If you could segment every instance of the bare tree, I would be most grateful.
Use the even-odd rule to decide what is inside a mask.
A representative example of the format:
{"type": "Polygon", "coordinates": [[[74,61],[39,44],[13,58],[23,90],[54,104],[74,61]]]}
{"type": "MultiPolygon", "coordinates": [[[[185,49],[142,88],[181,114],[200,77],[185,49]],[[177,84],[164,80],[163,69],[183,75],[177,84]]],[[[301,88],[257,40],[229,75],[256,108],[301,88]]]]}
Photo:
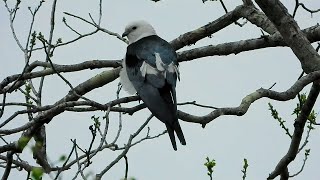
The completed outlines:
{"type": "MultiPolygon", "coordinates": [[[[54,36],[57,8],[57,0],[50,2],[40,1],[35,8],[28,8],[32,18],[28,31],[28,35],[24,44],[18,37],[14,25],[15,19],[20,18],[17,12],[22,8],[20,0],[14,1],[3,0],[3,4],[7,10],[9,17],[12,35],[24,57],[24,67],[15,74],[9,75],[0,82],[0,91],[2,98],[0,116],[0,136],[3,143],[0,147],[1,166],[4,171],[2,179],[8,179],[13,168],[28,172],[28,178],[32,173],[34,178],[40,178],[42,173],[48,173],[54,179],[58,179],[61,174],[71,168],[77,169],[73,179],[80,177],[87,180],[85,170],[94,162],[93,158],[98,157],[101,152],[107,149],[117,152],[117,157],[106,165],[101,172],[95,174],[95,178],[99,179],[123,158],[126,162],[125,179],[128,175],[128,163],[127,154],[131,147],[135,146],[143,141],[157,138],[167,132],[151,135],[149,127],[146,135],[137,137],[147,125],[153,116],[152,115],[138,128],[130,136],[124,146],[119,143],[118,138],[122,132],[122,116],[135,114],[145,108],[144,103],[131,107],[127,103],[140,101],[138,96],[120,97],[121,85],[117,86],[116,98],[102,104],[97,100],[86,97],[87,94],[103,86],[107,86],[118,78],[121,67],[121,54],[117,60],[91,60],[75,64],[67,65],[57,64],[52,60],[57,50],[100,32],[113,36],[124,43],[128,42],[118,34],[102,27],[103,11],[102,0],[98,2],[99,11],[97,19],[90,14],[88,19],[69,12],[64,12],[63,22],[68,29],[76,34],[76,38],[64,42],[63,40],[54,36]],[[47,153],[46,128],[58,115],[69,111],[77,113],[99,111],[105,112],[103,117],[92,116],[93,123],[89,128],[92,135],[90,144],[86,149],[78,144],[76,139],[70,139],[73,146],[68,156],[62,158],[64,165],[56,167],[48,161],[47,153]],[[53,104],[43,104],[43,86],[50,75],[56,75],[68,85],[70,91],[53,104]],[[49,32],[45,34],[35,31],[34,24],[37,19],[38,12],[44,3],[52,3],[49,32]],[[77,72],[92,69],[103,69],[108,69],[97,74],[76,85],[72,84],[65,76],[66,73],[77,72]],[[118,130],[112,141],[107,141],[106,137],[109,131],[110,113],[118,113],[118,130]],[[31,139],[34,139],[33,157],[39,165],[35,166],[29,162],[22,159],[19,154],[25,150],[31,139]],[[86,24],[92,31],[84,33],[67,23],[69,19],[86,24]],[[7,97],[22,94],[25,98],[24,102],[9,101],[7,97]],[[33,57],[35,53],[42,53],[43,60],[37,60],[33,57]],[[20,117],[29,119],[26,123],[17,122],[20,117]],[[14,114],[7,114],[7,109],[15,109],[14,114]],[[20,125],[15,127],[7,126],[13,122],[20,125]],[[6,141],[14,136],[15,141],[11,142],[6,141]]],[[[281,92],[274,91],[271,87],[267,89],[261,88],[245,96],[239,106],[218,108],[207,105],[198,104],[194,101],[181,103],[179,105],[189,104],[213,110],[205,116],[194,115],[189,112],[178,111],[179,119],[187,122],[200,124],[204,127],[218,117],[226,115],[243,116],[255,101],[266,98],[278,101],[287,101],[296,98],[305,86],[312,84],[310,91],[304,101],[300,101],[301,106],[294,123],[294,130],[288,151],[279,162],[267,179],[273,179],[279,176],[283,179],[290,179],[294,174],[289,174],[288,166],[305,145],[302,140],[302,135],[320,91],[320,57],[318,53],[320,43],[315,49],[311,44],[320,41],[320,26],[316,25],[301,30],[294,18],[296,13],[299,8],[311,14],[319,12],[320,8],[313,10],[296,0],[294,11],[290,14],[284,5],[278,0],[255,0],[255,4],[250,0],[246,0],[234,9],[229,11],[222,0],[219,1],[226,12],[220,17],[207,24],[183,34],[170,42],[176,50],[189,46],[187,50],[178,51],[178,60],[182,63],[204,57],[236,54],[247,51],[253,51],[263,48],[288,46],[292,50],[301,64],[303,73],[300,78],[285,91],[281,92]],[[240,28],[247,24],[238,22],[242,17],[253,24],[264,33],[260,38],[250,39],[234,42],[230,42],[193,48],[192,45],[200,40],[211,36],[230,25],[234,25],[240,28]]],[[[312,125],[319,125],[314,121],[310,121],[312,125]]]]}

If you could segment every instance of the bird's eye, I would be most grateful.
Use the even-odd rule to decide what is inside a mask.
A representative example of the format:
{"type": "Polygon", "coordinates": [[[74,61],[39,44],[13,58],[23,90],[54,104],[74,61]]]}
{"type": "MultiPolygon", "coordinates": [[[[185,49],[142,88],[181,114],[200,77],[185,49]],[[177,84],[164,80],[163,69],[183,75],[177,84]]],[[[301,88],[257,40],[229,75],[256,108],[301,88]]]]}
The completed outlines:
{"type": "Polygon", "coordinates": [[[133,30],[137,29],[137,27],[135,26],[133,26],[132,29],[133,30]]]}

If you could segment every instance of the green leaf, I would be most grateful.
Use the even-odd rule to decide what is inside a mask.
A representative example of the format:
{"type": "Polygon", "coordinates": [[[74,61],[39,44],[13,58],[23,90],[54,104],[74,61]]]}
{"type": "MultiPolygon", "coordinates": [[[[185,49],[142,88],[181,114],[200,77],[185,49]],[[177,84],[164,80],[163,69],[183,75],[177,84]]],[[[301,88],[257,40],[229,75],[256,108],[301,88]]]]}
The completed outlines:
{"type": "Polygon", "coordinates": [[[59,161],[64,162],[66,159],[67,158],[66,155],[62,155],[61,157],[60,155],[59,161]]]}
{"type": "Polygon", "coordinates": [[[206,157],[206,161],[208,162],[203,163],[205,164],[203,165],[207,167],[207,174],[210,178],[211,179],[212,179],[213,169],[216,165],[216,163],[214,159],[210,160],[209,157],[206,157]]]}
{"type": "Polygon", "coordinates": [[[240,171],[243,173],[242,180],[245,180],[247,176],[247,169],[249,165],[248,166],[248,162],[246,158],[244,158],[243,170],[240,171]]]}
{"type": "Polygon", "coordinates": [[[57,43],[58,44],[62,43],[62,38],[58,38],[57,43]]]}
{"type": "Polygon", "coordinates": [[[26,136],[21,136],[23,137],[20,137],[18,141],[18,145],[19,149],[23,150],[28,143],[30,139],[30,138],[26,136]]]}
{"type": "Polygon", "coordinates": [[[271,112],[271,116],[276,120],[279,122],[281,128],[285,130],[286,134],[291,138],[292,138],[292,136],[289,130],[290,129],[286,127],[285,122],[287,121],[283,120],[282,119],[279,115],[278,111],[275,109],[271,103],[268,103],[269,109],[271,112]]]}
{"type": "Polygon", "coordinates": [[[34,180],[41,180],[42,178],[43,172],[42,168],[36,167],[32,169],[31,176],[34,180]]]}

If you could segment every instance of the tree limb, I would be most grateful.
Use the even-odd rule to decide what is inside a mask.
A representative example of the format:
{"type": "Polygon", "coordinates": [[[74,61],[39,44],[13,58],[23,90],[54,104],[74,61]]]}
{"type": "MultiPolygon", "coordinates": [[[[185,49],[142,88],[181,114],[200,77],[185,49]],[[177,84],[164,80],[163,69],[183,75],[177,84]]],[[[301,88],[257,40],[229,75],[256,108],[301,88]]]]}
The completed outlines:
{"type": "Polygon", "coordinates": [[[284,172],[291,161],[292,162],[295,158],[299,149],[299,147],[302,137],[302,135],[304,131],[304,127],[307,121],[307,119],[314,106],[320,91],[320,86],[317,82],[312,85],[310,92],[306,101],[303,105],[301,111],[301,112],[295,121],[294,126],[294,130],[290,146],[287,153],[279,162],[275,168],[275,170],[269,175],[268,179],[273,179],[284,172]]]}
{"type": "Polygon", "coordinates": [[[315,50],[303,33],[296,22],[288,12],[285,6],[278,0],[255,0],[256,2],[268,17],[274,24],[282,36],[284,41],[286,42],[300,61],[302,68],[304,72],[309,73],[313,71],[320,70],[320,56],[315,50]]]}
{"type": "MultiPolygon", "coordinates": [[[[216,45],[210,45],[192,49],[183,51],[178,53],[178,58],[179,62],[195,60],[195,59],[209,56],[237,54],[242,52],[254,50],[271,47],[288,46],[279,33],[274,34],[269,36],[265,36],[258,38],[238,41],[225,43],[216,45]]],[[[303,31],[310,42],[315,42],[320,40],[320,25],[316,25],[305,29],[303,31]]]]}
{"type": "Polygon", "coordinates": [[[11,165],[12,167],[13,155],[14,154],[13,151],[9,151],[8,153],[7,151],[7,164],[4,172],[2,178],[2,180],[7,180],[10,174],[10,172],[12,168],[11,165]]]}
{"type": "Polygon", "coordinates": [[[184,121],[202,124],[203,128],[208,123],[220,116],[225,115],[232,115],[241,116],[245,114],[253,102],[264,97],[280,101],[286,101],[292,99],[294,99],[297,94],[308,84],[320,78],[320,71],[316,71],[309,74],[303,77],[298,80],[287,90],[283,92],[277,92],[269,89],[265,89],[261,88],[243,98],[242,101],[238,107],[233,107],[219,108],[215,110],[204,116],[198,116],[192,115],[178,110],[178,118],[184,121]]]}

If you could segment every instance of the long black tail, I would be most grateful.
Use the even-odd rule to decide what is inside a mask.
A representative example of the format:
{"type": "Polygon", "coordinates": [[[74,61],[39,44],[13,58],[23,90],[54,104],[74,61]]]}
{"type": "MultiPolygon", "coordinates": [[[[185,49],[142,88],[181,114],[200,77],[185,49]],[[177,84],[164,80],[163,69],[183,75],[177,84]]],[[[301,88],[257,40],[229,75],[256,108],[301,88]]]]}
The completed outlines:
{"type": "Polygon", "coordinates": [[[167,131],[169,135],[172,145],[173,149],[176,151],[177,151],[177,147],[175,137],[173,128],[167,124],[166,125],[167,131]]]}
{"type": "Polygon", "coordinates": [[[156,88],[149,84],[144,83],[146,84],[143,84],[138,91],[138,93],[141,98],[147,106],[150,111],[161,121],[165,123],[172,145],[174,150],[178,150],[177,149],[174,132],[176,133],[182,145],[186,145],[186,142],[177,117],[176,108],[176,100],[174,88],[171,95],[171,86],[167,85],[160,89],[156,88]]]}
{"type": "Polygon", "coordinates": [[[182,130],[178,120],[176,120],[176,122],[174,124],[174,130],[176,134],[177,135],[179,140],[182,145],[186,145],[186,143],[182,130]]]}
{"type": "Polygon", "coordinates": [[[172,145],[174,150],[175,150],[176,152],[177,148],[174,132],[175,132],[179,140],[182,145],[186,145],[186,142],[180,125],[178,121],[179,120],[176,120],[173,125],[173,126],[168,125],[170,124],[166,124],[166,126],[172,145]]]}

